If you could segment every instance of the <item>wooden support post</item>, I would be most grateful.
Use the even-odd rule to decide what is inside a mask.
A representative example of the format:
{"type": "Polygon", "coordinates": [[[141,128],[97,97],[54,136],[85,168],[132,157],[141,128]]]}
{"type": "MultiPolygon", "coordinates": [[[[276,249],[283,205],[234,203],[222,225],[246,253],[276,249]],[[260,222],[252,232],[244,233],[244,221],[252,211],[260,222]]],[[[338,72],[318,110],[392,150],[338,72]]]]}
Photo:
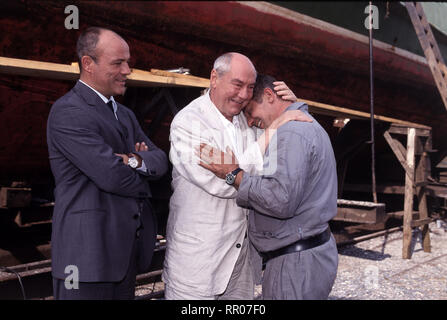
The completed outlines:
{"type": "MultiPolygon", "coordinates": [[[[424,252],[431,252],[430,241],[430,237],[428,225],[432,220],[429,216],[427,204],[427,183],[431,167],[428,153],[432,150],[431,139],[431,128],[424,129],[408,127],[404,129],[402,126],[393,124],[384,134],[385,139],[388,143],[405,171],[404,203],[403,220],[403,242],[402,257],[405,259],[410,259],[412,254],[411,250],[412,238],[412,228],[422,227],[423,246],[424,252]],[[391,134],[406,134],[407,136],[407,149],[396,139],[391,136],[391,134]],[[413,211],[413,205],[414,195],[417,195],[418,207],[418,212],[413,211]]],[[[402,189],[397,186],[393,186],[390,188],[383,188],[384,193],[402,193],[402,189]]]]}
{"type": "Polygon", "coordinates": [[[412,229],[411,225],[413,209],[413,204],[414,172],[414,159],[415,137],[415,128],[408,128],[407,143],[407,149],[406,162],[408,169],[405,176],[405,198],[404,202],[403,241],[403,246],[402,257],[405,259],[411,259],[411,253],[412,229]]]}
{"type": "MultiPolygon", "coordinates": [[[[430,170],[430,162],[428,154],[424,151],[420,157],[418,164],[416,168],[415,179],[416,184],[421,183],[423,184],[419,187],[416,187],[416,192],[418,200],[419,219],[423,220],[429,218],[429,216],[427,204],[426,187],[423,183],[427,181],[428,173],[430,170]]],[[[429,229],[428,224],[422,224],[422,244],[424,252],[431,252],[431,245],[430,240],[429,229]]],[[[425,138],[426,142],[422,143],[423,138],[418,136],[418,144],[421,144],[423,150],[427,150],[427,144],[429,144],[430,140],[425,138]]]]}

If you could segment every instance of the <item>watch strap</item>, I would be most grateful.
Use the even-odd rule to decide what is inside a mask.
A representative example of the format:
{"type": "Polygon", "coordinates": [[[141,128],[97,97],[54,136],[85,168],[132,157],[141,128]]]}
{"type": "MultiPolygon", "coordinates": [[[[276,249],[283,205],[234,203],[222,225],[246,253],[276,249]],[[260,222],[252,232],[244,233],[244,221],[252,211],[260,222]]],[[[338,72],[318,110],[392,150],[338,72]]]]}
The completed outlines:
{"type": "Polygon", "coordinates": [[[242,172],[242,169],[238,167],[239,168],[237,168],[230,173],[233,174],[235,177],[241,170],[242,172]]]}

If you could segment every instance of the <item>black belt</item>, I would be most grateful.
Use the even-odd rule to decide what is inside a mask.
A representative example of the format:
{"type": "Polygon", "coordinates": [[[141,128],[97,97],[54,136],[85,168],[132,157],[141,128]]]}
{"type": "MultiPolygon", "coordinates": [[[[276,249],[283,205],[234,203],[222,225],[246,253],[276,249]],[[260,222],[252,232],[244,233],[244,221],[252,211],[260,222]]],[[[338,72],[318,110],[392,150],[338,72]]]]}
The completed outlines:
{"type": "Polygon", "coordinates": [[[262,252],[260,253],[263,258],[263,263],[265,263],[269,260],[282,255],[307,250],[321,245],[325,243],[330,239],[331,233],[330,229],[328,227],[325,231],[317,235],[310,237],[306,239],[299,240],[296,242],[284,247],[274,250],[266,252],[262,252]]]}

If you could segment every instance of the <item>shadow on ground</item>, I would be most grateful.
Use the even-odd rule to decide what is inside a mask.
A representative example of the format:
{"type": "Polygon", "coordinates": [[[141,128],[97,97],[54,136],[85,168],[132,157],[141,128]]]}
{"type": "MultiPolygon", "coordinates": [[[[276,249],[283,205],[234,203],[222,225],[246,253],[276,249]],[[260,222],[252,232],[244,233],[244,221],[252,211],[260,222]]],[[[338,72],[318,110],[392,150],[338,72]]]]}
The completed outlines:
{"type": "Polygon", "coordinates": [[[346,246],[348,247],[340,248],[338,251],[340,255],[342,255],[356,257],[363,259],[365,259],[377,261],[381,261],[387,258],[391,258],[391,255],[376,251],[363,249],[353,246],[346,246]]]}

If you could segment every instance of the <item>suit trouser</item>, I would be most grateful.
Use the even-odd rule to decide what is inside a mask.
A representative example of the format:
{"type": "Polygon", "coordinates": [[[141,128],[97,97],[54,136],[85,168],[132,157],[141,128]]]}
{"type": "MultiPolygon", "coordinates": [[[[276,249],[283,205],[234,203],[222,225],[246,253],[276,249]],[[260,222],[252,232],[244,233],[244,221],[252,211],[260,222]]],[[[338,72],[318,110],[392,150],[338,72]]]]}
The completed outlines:
{"type": "Polygon", "coordinates": [[[165,298],[168,300],[252,300],[254,297],[254,289],[253,272],[249,255],[249,245],[248,238],[245,238],[243,242],[239,256],[236,262],[228,284],[226,289],[222,294],[214,295],[205,295],[200,292],[196,292],[192,290],[186,292],[165,284],[165,298]]]}
{"type": "Polygon", "coordinates": [[[57,300],[131,300],[135,299],[135,286],[137,271],[137,262],[140,243],[140,238],[136,237],[131,251],[129,266],[124,279],[118,282],[79,282],[79,289],[67,289],[65,285],[64,279],[53,278],[54,299],[57,300]]]}
{"type": "Polygon", "coordinates": [[[266,300],[324,300],[328,298],[335,280],[338,266],[338,253],[334,237],[332,234],[330,240],[317,247],[299,252],[282,255],[272,259],[267,262],[262,281],[262,297],[266,300]]]}

